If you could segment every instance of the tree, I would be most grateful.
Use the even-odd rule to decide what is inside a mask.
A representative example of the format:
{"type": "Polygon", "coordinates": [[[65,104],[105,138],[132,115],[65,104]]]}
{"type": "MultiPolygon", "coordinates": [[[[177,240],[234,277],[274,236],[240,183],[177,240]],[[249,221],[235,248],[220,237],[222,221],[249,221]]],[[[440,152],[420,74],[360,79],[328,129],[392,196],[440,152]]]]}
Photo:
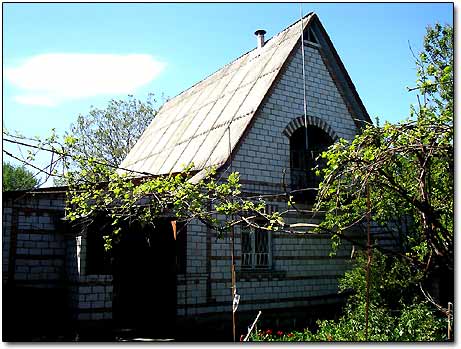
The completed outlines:
{"type": "MultiPolygon", "coordinates": [[[[66,154],[62,158],[63,173],[70,171],[73,178],[77,175],[86,176],[95,169],[92,164],[97,163],[99,170],[102,165],[107,166],[108,174],[114,172],[123,160],[156,115],[157,111],[153,105],[157,102],[150,93],[145,103],[130,95],[127,100],[110,100],[106,108],[102,109],[92,107],[87,115],[78,115],[76,123],[71,125],[70,129],[63,138],[62,144],[58,144],[56,138],[44,143],[58,154],[66,154]]],[[[67,179],[62,176],[54,178],[54,185],[68,185],[67,179]]],[[[107,181],[108,177],[101,177],[101,173],[106,172],[101,170],[97,176],[99,181],[107,181]]]]}
{"type": "Polygon", "coordinates": [[[453,30],[451,25],[428,27],[424,42],[424,51],[416,58],[417,72],[417,87],[408,90],[419,92],[417,105],[411,107],[409,119],[394,125],[387,122],[382,126],[367,125],[361,134],[349,143],[342,139],[322,155],[327,161],[327,167],[323,170],[324,180],[320,188],[317,209],[326,211],[326,218],[321,224],[322,228],[335,232],[336,243],[350,230],[366,230],[368,218],[382,230],[401,240],[404,249],[394,254],[411,264],[413,268],[423,272],[419,281],[431,283],[435,274],[443,275],[450,291],[438,301],[452,300],[454,248],[453,241],[454,186],[453,95],[453,30]]]}
{"type": "Polygon", "coordinates": [[[3,162],[3,182],[2,189],[3,191],[18,190],[28,190],[34,188],[38,183],[38,182],[34,175],[23,166],[15,166],[7,162],[3,162]]]}
{"type": "Polygon", "coordinates": [[[77,156],[81,156],[88,159],[92,158],[107,162],[111,166],[116,168],[123,160],[155,116],[156,112],[154,105],[155,101],[150,93],[147,101],[143,102],[131,96],[126,100],[110,100],[106,108],[102,109],[92,107],[87,115],[79,115],[75,124],[72,124],[67,136],[76,139],[73,144],[72,153],[77,156]]]}

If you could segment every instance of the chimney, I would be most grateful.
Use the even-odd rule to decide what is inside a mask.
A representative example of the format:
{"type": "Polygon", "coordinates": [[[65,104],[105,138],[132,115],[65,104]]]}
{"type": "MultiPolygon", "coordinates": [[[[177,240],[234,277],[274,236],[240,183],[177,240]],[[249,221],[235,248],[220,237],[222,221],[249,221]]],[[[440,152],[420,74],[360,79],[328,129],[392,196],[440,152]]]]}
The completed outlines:
{"type": "Polygon", "coordinates": [[[261,29],[257,30],[256,30],[254,34],[257,36],[257,48],[259,49],[263,47],[265,43],[264,38],[265,33],[266,35],[266,31],[261,29]]]}

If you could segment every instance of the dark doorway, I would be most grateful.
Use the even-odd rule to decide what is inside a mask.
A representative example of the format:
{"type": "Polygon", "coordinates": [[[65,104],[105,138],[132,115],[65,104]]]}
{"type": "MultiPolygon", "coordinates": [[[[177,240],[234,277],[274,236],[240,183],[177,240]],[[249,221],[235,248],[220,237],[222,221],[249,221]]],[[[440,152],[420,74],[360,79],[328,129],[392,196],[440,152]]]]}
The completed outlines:
{"type": "Polygon", "coordinates": [[[174,338],[174,333],[176,314],[176,247],[173,226],[169,219],[158,219],[152,224],[142,224],[138,222],[132,223],[122,230],[122,238],[114,248],[114,261],[113,268],[114,282],[113,315],[116,326],[127,336],[165,338],[174,338]]]}

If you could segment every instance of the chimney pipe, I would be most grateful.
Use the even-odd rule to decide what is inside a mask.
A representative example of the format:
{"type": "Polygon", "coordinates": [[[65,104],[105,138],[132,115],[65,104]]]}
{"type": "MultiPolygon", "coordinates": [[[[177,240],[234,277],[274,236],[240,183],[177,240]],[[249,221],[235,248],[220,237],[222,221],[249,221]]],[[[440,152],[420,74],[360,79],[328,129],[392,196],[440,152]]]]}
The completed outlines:
{"type": "Polygon", "coordinates": [[[257,36],[257,48],[259,49],[263,47],[265,43],[264,38],[265,33],[266,35],[266,31],[261,29],[257,30],[256,30],[254,34],[257,36]]]}

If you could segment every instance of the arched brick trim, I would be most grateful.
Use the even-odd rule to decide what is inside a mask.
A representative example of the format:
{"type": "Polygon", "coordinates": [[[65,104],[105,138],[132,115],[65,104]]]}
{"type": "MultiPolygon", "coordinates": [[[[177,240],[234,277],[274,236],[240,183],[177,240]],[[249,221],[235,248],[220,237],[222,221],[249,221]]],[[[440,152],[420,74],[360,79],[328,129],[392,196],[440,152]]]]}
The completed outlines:
{"type": "MultiPolygon", "coordinates": [[[[338,137],[331,127],[323,120],[317,117],[313,116],[307,116],[307,124],[309,125],[318,127],[327,133],[331,137],[334,142],[338,140],[338,137]]],[[[289,138],[290,138],[295,131],[301,127],[305,127],[305,120],[304,116],[300,116],[290,122],[284,129],[283,134],[289,138]]]]}

